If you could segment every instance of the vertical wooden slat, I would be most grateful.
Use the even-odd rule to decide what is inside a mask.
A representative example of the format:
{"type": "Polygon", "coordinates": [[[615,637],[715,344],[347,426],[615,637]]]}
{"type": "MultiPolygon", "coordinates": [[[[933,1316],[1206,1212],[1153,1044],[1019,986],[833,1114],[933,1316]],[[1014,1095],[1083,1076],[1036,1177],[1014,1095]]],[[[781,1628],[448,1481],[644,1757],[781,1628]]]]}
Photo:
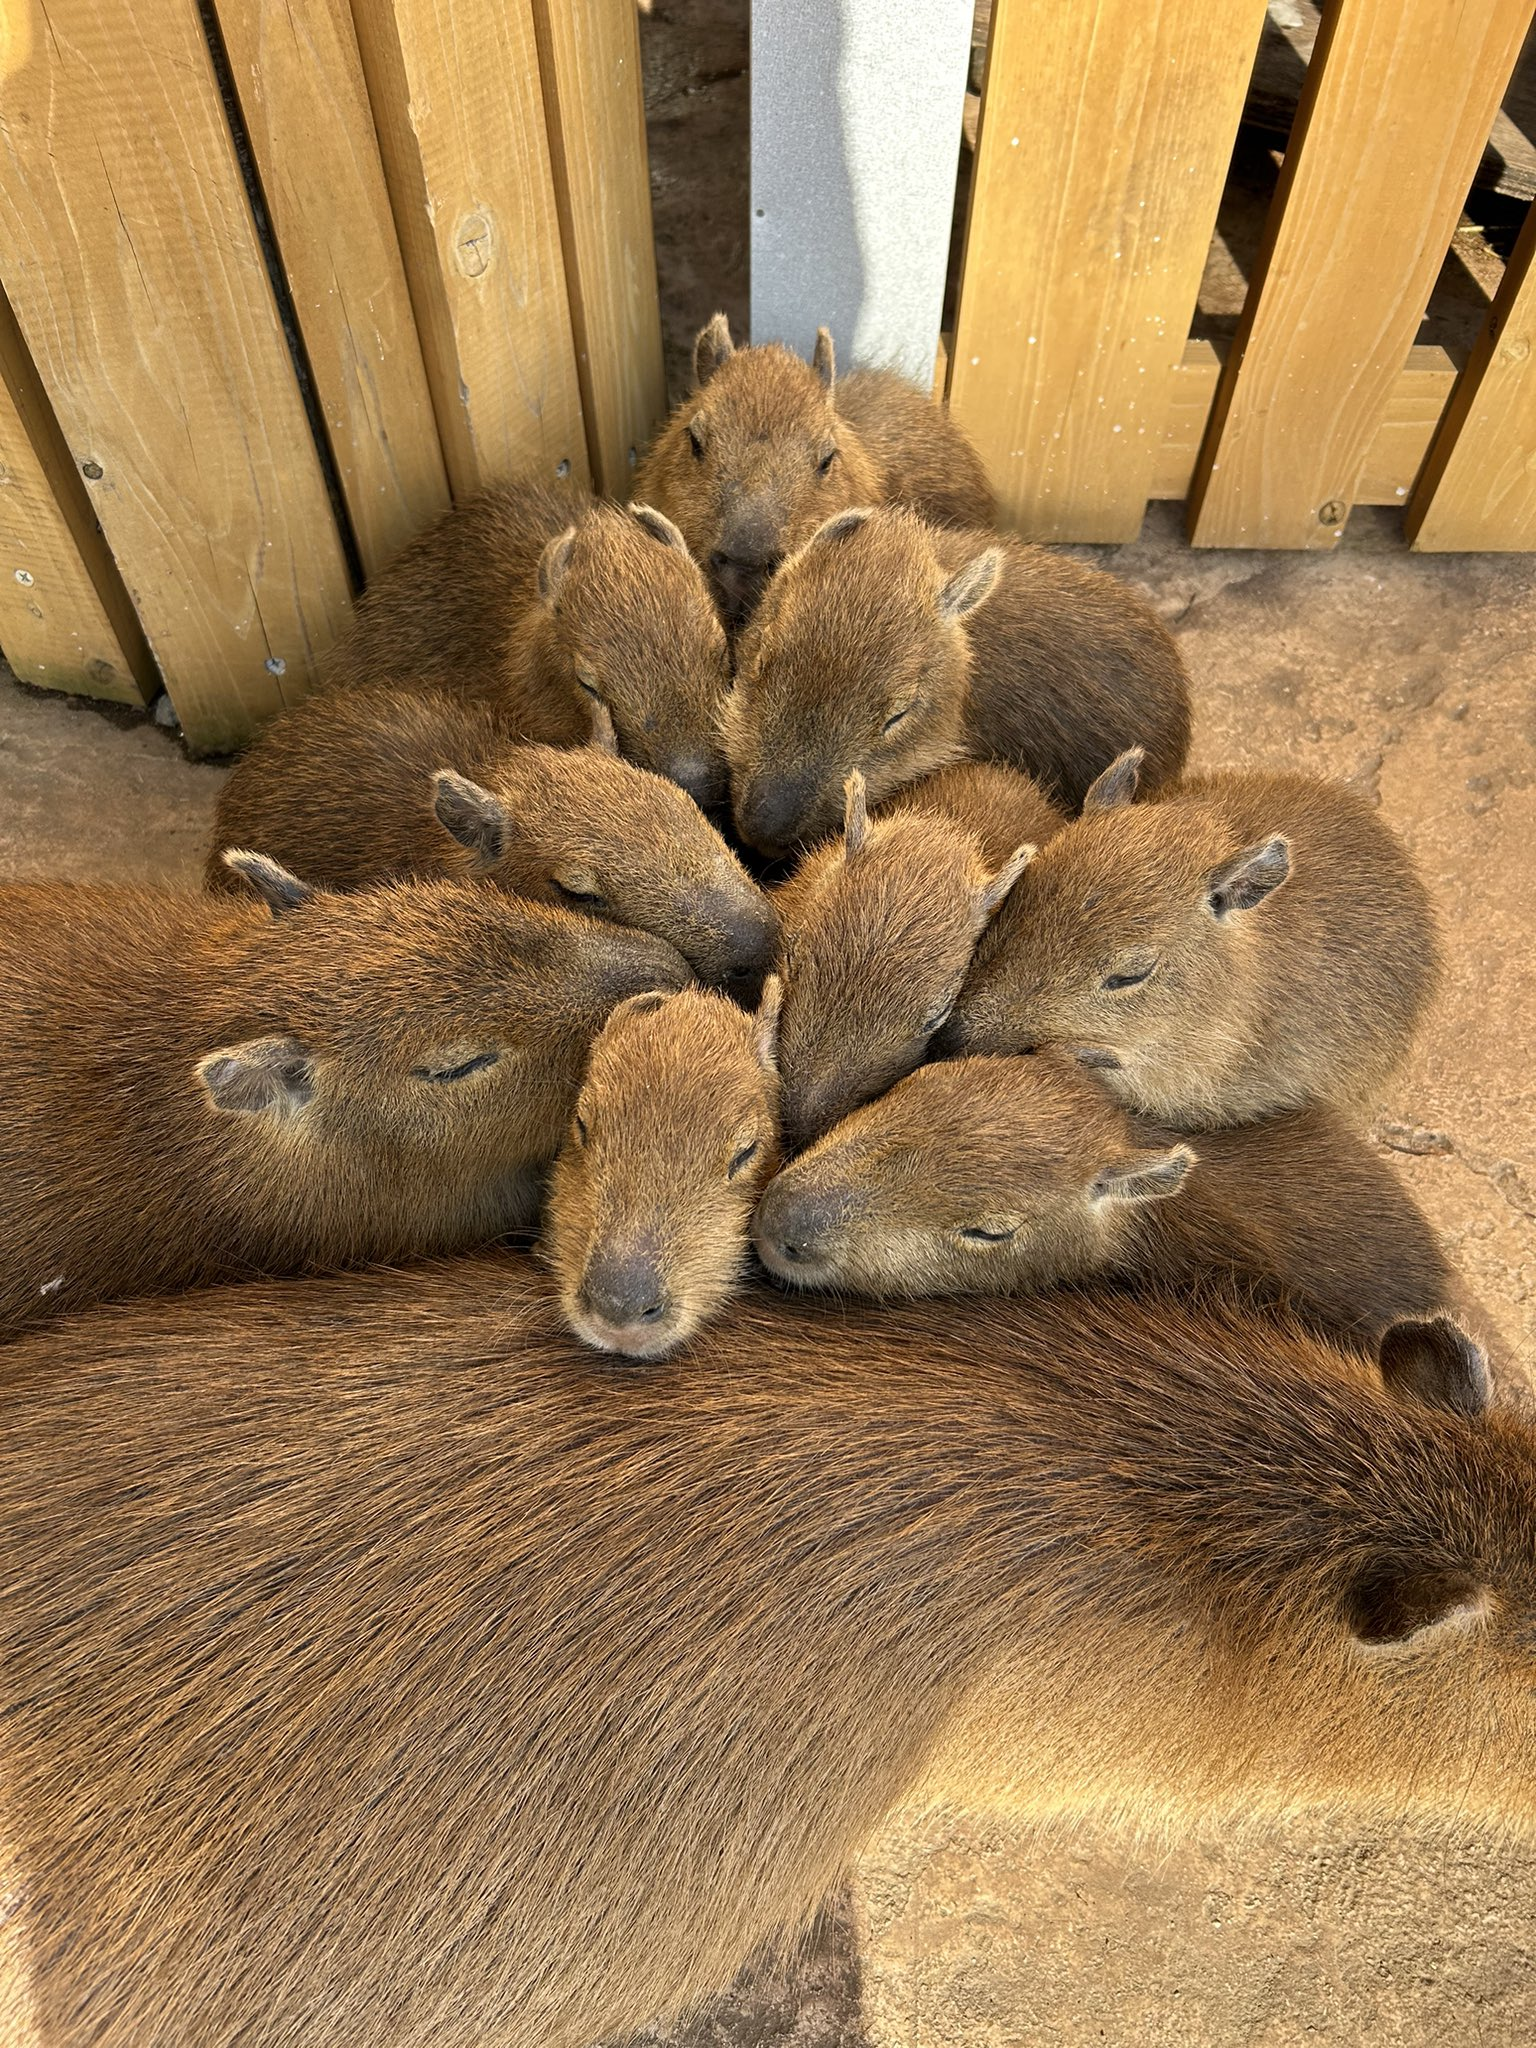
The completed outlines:
{"type": "Polygon", "coordinates": [[[234,83],[364,570],[371,573],[446,508],[447,479],[347,0],[307,0],[301,9],[283,0],[214,0],[234,83]]]}
{"type": "Polygon", "coordinates": [[[1116,542],[1136,536],[1149,498],[1162,432],[1197,295],[1264,10],[1263,0],[1082,0],[1066,6],[999,0],[994,11],[950,374],[950,406],[980,446],[1008,522],[1033,539],[1116,542]]]}
{"type": "Polygon", "coordinates": [[[136,704],[150,698],[160,687],[150,654],[90,507],[86,492],[47,404],[8,303],[0,296],[0,648],[16,674],[31,684],[136,704]]]}
{"type": "Polygon", "coordinates": [[[303,689],[317,655],[349,619],[350,594],[343,553],[273,298],[194,0],[35,0],[37,35],[29,59],[0,81],[0,277],[190,741],[204,750],[228,745],[303,689]]]}
{"type": "Polygon", "coordinates": [[[353,0],[354,20],[451,486],[456,497],[516,477],[589,479],[589,471],[530,0],[353,0]]]}
{"type": "Polygon", "coordinates": [[[534,0],[545,105],[590,466],[599,489],[613,496],[627,496],[631,471],[665,411],[666,402],[637,14],[633,5],[590,4],[590,0],[534,0]]]}
{"type": "Polygon", "coordinates": [[[1191,534],[1197,545],[1331,549],[1341,534],[1384,408],[1408,353],[1531,14],[1529,0],[1334,0],[1316,45],[1258,263],[1195,474],[1191,498],[1191,534]]]}
{"type": "Polygon", "coordinates": [[[1452,394],[1408,506],[1404,529],[1415,547],[1425,551],[1536,550],[1536,290],[1536,208],[1531,207],[1489,315],[1452,394]]]}

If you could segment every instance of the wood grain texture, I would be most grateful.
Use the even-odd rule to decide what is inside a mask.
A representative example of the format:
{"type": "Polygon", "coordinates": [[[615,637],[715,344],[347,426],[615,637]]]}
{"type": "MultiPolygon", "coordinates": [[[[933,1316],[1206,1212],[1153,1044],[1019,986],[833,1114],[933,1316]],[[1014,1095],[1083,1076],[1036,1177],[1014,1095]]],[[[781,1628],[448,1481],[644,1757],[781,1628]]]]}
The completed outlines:
{"type": "Polygon", "coordinates": [[[352,0],[355,25],[451,488],[456,498],[517,477],[590,479],[531,0],[352,0]]]}
{"type": "Polygon", "coordinates": [[[1388,399],[1411,345],[1531,15],[1528,0],[1335,0],[1318,39],[1262,246],[1191,490],[1191,537],[1197,545],[1331,549],[1341,535],[1388,399]]]}
{"type": "Polygon", "coordinates": [[[994,12],[950,375],[950,405],[980,447],[1008,523],[1033,540],[1121,540],[1138,532],[1157,464],[1159,442],[1197,295],[1264,8],[1263,0],[1087,0],[1057,8],[1000,0],[994,12]]]}
{"type": "Polygon", "coordinates": [[[667,410],[637,14],[634,6],[579,0],[533,0],[551,157],[590,467],[598,489],[614,497],[627,497],[634,465],[667,410]]]}
{"type": "Polygon", "coordinates": [[[1488,318],[1454,391],[1409,506],[1404,529],[1415,548],[1427,551],[1536,549],[1536,299],[1536,206],[1528,215],[1488,318]]]}
{"type": "Polygon", "coordinates": [[[447,477],[347,0],[214,0],[235,86],[363,567],[370,575],[448,506],[447,477]]]}
{"type": "Polygon", "coordinates": [[[0,296],[0,648],[16,675],[34,685],[139,705],[157,693],[159,683],[149,651],[29,357],[7,302],[0,296]]]}
{"type": "Polygon", "coordinates": [[[37,28],[29,59],[0,81],[0,277],[189,739],[200,750],[228,747],[305,688],[317,657],[349,620],[351,598],[342,549],[278,317],[194,0],[26,0],[37,28]]]}

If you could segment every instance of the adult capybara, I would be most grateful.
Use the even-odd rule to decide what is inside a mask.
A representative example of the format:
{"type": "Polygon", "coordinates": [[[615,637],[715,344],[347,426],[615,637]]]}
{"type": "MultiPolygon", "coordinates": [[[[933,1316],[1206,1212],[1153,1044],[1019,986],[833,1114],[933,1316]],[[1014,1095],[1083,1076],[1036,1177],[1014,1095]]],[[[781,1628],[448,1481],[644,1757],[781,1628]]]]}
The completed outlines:
{"type": "Polygon", "coordinates": [[[643,504],[622,508],[579,493],[529,485],[490,491],[450,511],[377,575],[359,604],[353,628],[326,658],[325,687],[428,686],[498,705],[514,737],[557,745],[581,745],[589,736],[592,703],[608,708],[625,758],[679,783],[703,805],[720,801],[726,786],[716,722],[730,683],[730,652],[703,575],[674,524],[643,504]]]}
{"type": "Polygon", "coordinates": [[[1357,1106],[1389,1075],[1407,1049],[1436,985],[1439,951],[1431,900],[1408,854],[1359,793],[1344,785],[1294,776],[1229,771],[1197,777],[1149,802],[1130,802],[1129,779],[1117,773],[1112,791],[1043,847],[980,945],[943,1041],[947,1051],[1020,1052],[1044,1043],[1065,1046],[1101,1070],[1112,1093],[1129,1108],[1192,1128],[1249,1120],[1314,1099],[1357,1106]]]}
{"type": "Polygon", "coordinates": [[[735,350],[725,315],[717,314],[695,339],[695,388],[661,430],[636,475],[636,493],[675,521],[695,557],[706,566],[723,615],[733,628],[745,623],[777,565],[832,514],[845,508],[887,501],[908,505],[938,525],[990,525],[996,504],[979,457],[961,428],[940,404],[890,370],[858,370],[837,380],[831,334],[820,329],[811,365],[776,343],[735,350]]]}
{"type": "Polygon", "coordinates": [[[738,832],[770,855],[834,830],[843,779],[859,769],[876,805],[905,785],[965,758],[997,759],[1028,772],[1055,804],[1076,811],[1094,779],[1128,747],[1143,749],[1142,785],[1155,790],[1181,772],[1191,736],[1188,685],[1176,645],[1148,603],[1125,584],[1061,556],[984,532],[934,530],[908,511],[893,509],[845,511],[827,522],[780,568],[737,649],[737,685],[722,714],[738,832]]]}
{"type": "Polygon", "coordinates": [[[816,849],[774,894],[783,929],[783,998],[779,1029],[780,1115],[787,1149],[798,1149],[916,1066],[948,1016],[966,974],[976,942],[1032,855],[1032,846],[1018,846],[997,866],[986,860],[971,834],[940,816],[912,813],[869,821],[861,777],[849,777],[843,839],[816,849]]]}
{"type": "Polygon", "coordinates": [[[220,1278],[392,1258],[480,1243],[535,1218],[540,1179],[564,1133],[591,1039],[618,1000],[652,986],[680,988],[690,978],[683,960],[662,942],[471,884],[400,886],[350,897],[314,891],[260,856],[234,855],[268,899],[247,902],[141,889],[32,884],[0,890],[0,1025],[11,1048],[11,1078],[0,1106],[0,1333],[98,1299],[174,1290],[220,1278]]]}
{"type": "Polygon", "coordinates": [[[1194,1147],[1120,1109],[1094,1077],[1062,1054],[1029,1058],[977,1057],[925,1065],[829,1132],[770,1182],[753,1223],[757,1250],[770,1270],[791,1284],[880,1297],[976,1292],[1032,1292],[1089,1278],[1185,1287],[1224,1277],[1294,1308],[1337,1338],[1374,1344],[1389,1321],[1448,1310],[1478,1321],[1430,1226],[1390,1168],[1334,1113],[1319,1106],[1253,1124],[1201,1133],[1194,1147]]]}
{"type": "Polygon", "coordinates": [[[738,1285],[749,1260],[749,1228],[756,1199],[778,1160],[776,1041],[780,987],[770,975],[756,1016],[705,990],[636,996],[617,1007],[594,1043],[569,1133],[552,1171],[541,1240],[569,1326],[590,1345],[637,1358],[655,1358],[673,1350],[719,1309],[738,1285]]]}
{"type": "Polygon", "coordinates": [[[897,1802],[1007,1795],[1043,1815],[1096,1810],[1206,1828],[1321,1803],[1383,1819],[1409,1810],[1529,1830],[1536,1821],[1536,1433],[1483,1405],[1481,1359],[1449,1322],[1394,1324],[1377,1368],[1250,1317],[1116,1298],[924,1303],[847,1315],[817,1302],[742,1298],[673,1362],[618,1373],[562,1330],[551,1284],[510,1257],[241,1289],[76,1319],[15,1346],[4,1361],[0,1701],[5,1740],[0,2036],[17,2048],[585,2048],[721,1989],[753,1948],[801,1923],[897,1802]]]}
{"type": "Polygon", "coordinates": [[[594,706],[594,742],[564,749],[512,741],[500,710],[433,691],[378,691],[312,697],[274,721],[233,769],[220,794],[206,876],[210,887],[240,890],[243,879],[222,860],[223,847],[259,845],[282,863],[327,888],[351,889],[386,880],[484,877],[517,894],[655,933],[676,947],[704,980],[755,990],[776,957],[778,925],[770,903],[711,824],[678,784],[618,759],[608,714],[594,706]]]}

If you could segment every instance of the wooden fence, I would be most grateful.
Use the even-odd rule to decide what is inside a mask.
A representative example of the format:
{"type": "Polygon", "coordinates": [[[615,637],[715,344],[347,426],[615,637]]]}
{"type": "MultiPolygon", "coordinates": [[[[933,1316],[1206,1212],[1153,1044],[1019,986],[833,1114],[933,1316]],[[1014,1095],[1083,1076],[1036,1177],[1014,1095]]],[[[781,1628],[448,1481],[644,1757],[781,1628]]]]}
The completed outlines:
{"type": "MultiPolygon", "coordinates": [[[[569,475],[620,494],[664,400],[635,0],[10,0],[0,16],[0,645],[24,679],[138,703],[165,685],[194,747],[220,749],[302,692],[368,573],[455,497],[500,478],[569,475]]],[[[1400,503],[1418,548],[1536,547],[1536,228],[1523,234],[1476,347],[1463,365],[1414,338],[1531,17],[1530,0],[1332,0],[1313,51],[1269,223],[1230,350],[1188,337],[1265,8],[1258,0],[995,0],[954,320],[940,378],[987,459],[1010,523],[1037,539],[1107,541],[1134,536],[1150,498],[1186,498],[1195,545],[1330,548],[1356,503],[1400,503]]]]}

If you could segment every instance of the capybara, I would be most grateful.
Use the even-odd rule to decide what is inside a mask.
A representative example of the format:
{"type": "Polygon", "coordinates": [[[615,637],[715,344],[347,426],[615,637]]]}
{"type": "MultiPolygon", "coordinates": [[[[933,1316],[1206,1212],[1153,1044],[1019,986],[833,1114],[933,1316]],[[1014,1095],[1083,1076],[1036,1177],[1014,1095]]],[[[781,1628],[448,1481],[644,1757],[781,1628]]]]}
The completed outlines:
{"type": "Polygon", "coordinates": [[[616,1008],[595,1041],[567,1138],[550,1177],[542,1239],[569,1326],[590,1345],[637,1358],[658,1358],[688,1339],[733,1293],[748,1262],[751,1213],[778,1160],[776,1046],[780,984],[770,975],[756,1017],[706,991],[634,996],[616,1008]]]}
{"type": "Polygon", "coordinates": [[[643,504],[623,508],[574,492],[524,486],[490,491],[450,511],[385,567],[359,603],[353,628],[326,658],[325,687],[428,686],[491,702],[504,710],[512,737],[558,745],[579,745],[589,737],[591,703],[607,706],[625,758],[679,783],[703,805],[720,802],[726,786],[716,720],[731,680],[729,647],[701,570],[672,522],[643,504]]]}
{"type": "Polygon", "coordinates": [[[1218,1276],[1291,1305],[1333,1335],[1374,1344],[1389,1321],[1469,1307],[1431,1227],[1391,1170],[1333,1111],[1318,1106],[1258,1123],[1201,1133],[1194,1147],[1127,1113],[1070,1057],[1046,1052],[1032,1058],[975,1057],[927,1065],[837,1126],[769,1183],[754,1222],[754,1239],[765,1266],[788,1283],[878,1297],[976,1292],[1031,1292],[1092,1277],[1184,1286],[1218,1276]]]}
{"type": "Polygon", "coordinates": [[[351,897],[315,891],[258,855],[233,854],[267,900],[245,902],[147,889],[35,884],[1,890],[0,1021],[12,1050],[12,1078],[0,1107],[0,1333],[101,1298],[169,1291],[219,1278],[383,1259],[476,1244],[534,1220],[541,1176],[561,1142],[592,1037],[616,1002],[647,987],[683,987],[686,964],[663,942],[467,883],[397,886],[351,897]]]}
{"type": "Polygon", "coordinates": [[[962,762],[904,787],[878,805],[879,817],[913,811],[945,817],[972,833],[987,860],[1001,864],[1022,844],[1042,845],[1068,822],[1068,814],[1051,802],[1033,778],[1016,769],[994,762],[962,762]]]}
{"type": "Polygon", "coordinates": [[[735,349],[725,315],[717,314],[695,339],[695,391],[678,406],[658,435],[636,475],[636,493],[675,521],[696,559],[705,565],[723,616],[734,629],[748,618],[775,567],[829,516],[847,507],[889,501],[905,504],[938,525],[987,526],[995,518],[995,501],[980,458],[949,412],[908,381],[889,370],[857,370],[838,380],[831,334],[820,329],[811,364],[776,343],[735,349]]]}
{"type": "Polygon", "coordinates": [[[1319,1804],[1530,1829],[1536,1820],[1536,1432],[1483,1404],[1481,1359],[1448,1321],[1392,1326],[1377,1371],[1283,1324],[1135,1299],[955,1300],[845,1314],[822,1302],[741,1297],[671,1362],[619,1372],[561,1329],[552,1284],[509,1255],[239,1289],[79,1318],[28,1338],[4,1360],[0,1692],[5,1741],[0,2037],[17,2048],[585,2048],[721,1989],[753,1948],[802,1922],[897,1802],[1011,1793],[1037,1812],[1129,1811],[1147,1823],[1211,1826],[1319,1804]]]}
{"type": "Polygon", "coordinates": [[[269,726],[229,775],[219,799],[206,878],[210,887],[241,890],[244,880],[221,859],[225,845],[258,846],[312,882],[341,890],[388,880],[484,877],[518,894],[654,933],[675,946],[704,980],[754,990],[775,960],[778,935],[773,907],[708,820],[676,783],[618,759],[607,712],[594,706],[594,742],[566,748],[512,742],[499,711],[433,691],[385,690],[310,697],[269,726]]]}
{"type": "Polygon", "coordinates": [[[855,768],[864,773],[874,805],[902,787],[964,758],[995,759],[1027,771],[1054,803],[1076,811],[1095,778],[1127,747],[1143,748],[1142,786],[1153,791],[1180,773],[1191,737],[1188,686],[1176,645],[1150,606],[1124,583],[1060,556],[985,532],[935,530],[904,509],[849,510],[826,522],[778,571],[738,645],[736,685],[722,716],[738,832],[768,855],[833,831],[843,780],[855,768]]]}
{"type": "Polygon", "coordinates": [[[1067,1047],[1096,1068],[1126,1107],[1190,1128],[1244,1121],[1316,1099],[1357,1107],[1389,1075],[1405,1052],[1436,985],[1439,948],[1429,895],[1404,848],[1358,792],[1342,784],[1280,774],[1225,772],[1195,778],[1149,802],[1131,802],[1123,776],[1116,801],[1100,800],[1044,846],[981,942],[942,1044],[950,1052],[1021,1052],[1046,1043],[1067,1047]]]}
{"type": "Polygon", "coordinates": [[[940,816],[913,813],[868,820],[862,777],[849,777],[842,839],[817,849],[774,894],[783,929],[783,996],[779,1032],[780,1115],[785,1146],[794,1152],[916,1067],[948,1016],[966,974],[976,942],[1032,855],[1030,845],[1015,847],[999,866],[985,860],[971,834],[940,816]]]}

